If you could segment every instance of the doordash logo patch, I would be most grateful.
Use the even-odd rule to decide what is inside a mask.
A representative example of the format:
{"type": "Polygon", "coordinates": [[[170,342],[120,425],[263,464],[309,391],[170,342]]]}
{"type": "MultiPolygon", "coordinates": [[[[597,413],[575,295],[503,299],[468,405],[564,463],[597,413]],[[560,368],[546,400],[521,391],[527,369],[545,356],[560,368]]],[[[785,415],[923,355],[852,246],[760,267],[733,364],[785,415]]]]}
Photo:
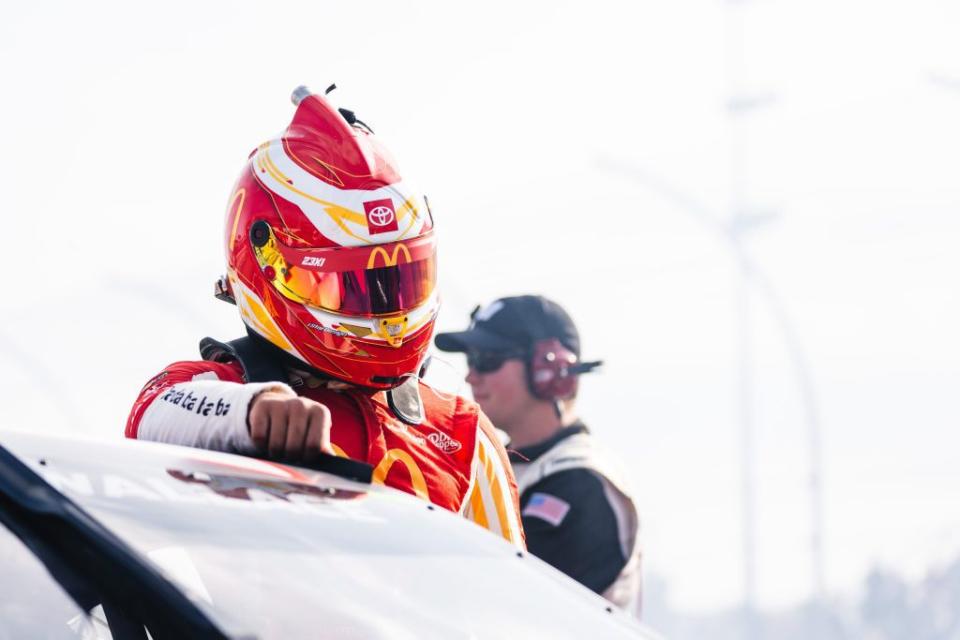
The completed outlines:
{"type": "Polygon", "coordinates": [[[371,235],[376,234],[394,231],[398,231],[398,223],[396,214],[392,200],[388,198],[372,201],[364,202],[368,231],[371,235]]]}

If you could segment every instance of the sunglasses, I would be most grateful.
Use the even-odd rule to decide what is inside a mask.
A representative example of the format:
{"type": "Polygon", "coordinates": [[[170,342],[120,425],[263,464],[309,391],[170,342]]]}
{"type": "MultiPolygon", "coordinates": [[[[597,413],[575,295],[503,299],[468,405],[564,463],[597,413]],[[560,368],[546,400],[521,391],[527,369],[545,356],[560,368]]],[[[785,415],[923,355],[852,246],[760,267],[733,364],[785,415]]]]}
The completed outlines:
{"type": "Polygon", "coordinates": [[[500,369],[506,361],[514,359],[520,359],[524,358],[526,354],[518,351],[471,351],[467,353],[467,363],[470,368],[478,373],[484,374],[494,372],[500,369]]]}

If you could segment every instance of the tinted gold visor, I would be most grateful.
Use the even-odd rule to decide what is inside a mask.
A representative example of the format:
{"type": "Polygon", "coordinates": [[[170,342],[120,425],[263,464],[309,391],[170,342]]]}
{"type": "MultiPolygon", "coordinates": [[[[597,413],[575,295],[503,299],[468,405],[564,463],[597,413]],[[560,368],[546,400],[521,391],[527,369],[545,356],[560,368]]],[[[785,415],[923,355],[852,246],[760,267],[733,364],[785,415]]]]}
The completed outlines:
{"type": "Polygon", "coordinates": [[[384,245],[317,249],[298,249],[282,245],[270,229],[267,240],[260,246],[253,242],[255,256],[264,275],[276,290],[289,299],[330,312],[356,316],[373,316],[405,312],[425,302],[433,292],[436,282],[436,246],[432,233],[409,241],[400,241],[384,245]]]}

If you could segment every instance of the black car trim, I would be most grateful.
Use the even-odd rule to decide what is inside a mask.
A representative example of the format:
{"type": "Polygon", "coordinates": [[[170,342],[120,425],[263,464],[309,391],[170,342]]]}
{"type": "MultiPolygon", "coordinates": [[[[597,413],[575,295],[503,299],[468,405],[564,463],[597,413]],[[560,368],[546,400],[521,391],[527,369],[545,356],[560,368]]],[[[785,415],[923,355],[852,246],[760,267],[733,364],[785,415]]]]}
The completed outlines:
{"type": "Polygon", "coordinates": [[[101,602],[112,612],[123,611],[124,628],[131,619],[146,626],[153,638],[224,639],[229,638],[214,622],[151,564],[118,537],[88,514],[74,502],[51,486],[7,449],[0,444],[0,519],[43,563],[72,599],[87,612],[101,602]]]}
{"type": "Polygon", "coordinates": [[[349,480],[367,484],[372,483],[373,468],[370,464],[348,458],[336,456],[320,452],[314,460],[308,460],[277,457],[271,457],[260,455],[250,456],[289,466],[303,468],[323,472],[349,480]]]}

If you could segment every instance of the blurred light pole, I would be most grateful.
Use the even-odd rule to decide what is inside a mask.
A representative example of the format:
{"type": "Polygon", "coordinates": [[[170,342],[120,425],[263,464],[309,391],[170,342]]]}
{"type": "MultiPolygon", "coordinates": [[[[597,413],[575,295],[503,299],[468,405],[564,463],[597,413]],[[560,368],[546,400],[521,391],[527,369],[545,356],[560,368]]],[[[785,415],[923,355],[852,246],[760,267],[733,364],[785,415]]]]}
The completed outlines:
{"type": "MultiPolygon", "coordinates": [[[[810,542],[813,600],[816,605],[822,602],[823,590],[821,461],[819,419],[808,366],[792,323],[770,282],[747,257],[742,241],[745,232],[775,218],[773,213],[756,214],[749,211],[746,193],[746,118],[775,101],[775,95],[748,93],[743,85],[745,62],[744,13],[751,0],[723,0],[725,4],[727,111],[730,132],[729,145],[729,174],[730,196],[727,228],[729,241],[739,264],[740,366],[742,445],[743,589],[743,635],[746,640],[756,640],[761,634],[757,621],[756,547],[756,434],[754,414],[753,339],[751,307],[751,284],[760,288],[779,324],[796,370],[805,413],[809,441],[810,511],[811,523],[810,542]]],[[[820,625],[815,622],[811,631],[816,635],[820,625]]],[[[815,616],[820,616],[820,606],[815,606],[815,616]]]]}
{"type": "Polygon", "coordinates": [[[755,550],[754,433],[754,392],[752,340],[752,291],[759,294],[779,328],[794,370],[804,414],[809,449],[810,551],[812,582],[812,600],[815,605],[821,603],[825,591],[822,529],[821,432],[817,397],[806,355],[794,323],[770,280],[750,257],[743,243],[744,235],[776,221],[777,213],[765,210],[737,209],[725,220],[709,207],[650,173],[615,158],[600,157],[597,164],[604,172],[617,175],[666,199],[717,236],[730,249],[738,269],[739,363],[740,372],[739,391],[743,461],[741,484],[743,507],[744,611],[748,637],[756,637],[758,630],[755,619],[756,591],[754,554],[755,550]]]}
{"type": "Polygon", "coordinates": [[[751,259],[744,246],[744,238],[746,234],[776,220],[777,212],[752,209],[746,202],[746,149],[744,132],[748,115],[777,101],[773,93],[747,93],[742,85],[744,63],[743,12],[752,0],[722,0],[725,4],[725,26],[726,36],[725,65],[727,86],[726,111],[730,127],[729,150],[729,200],[725,217],[650,174],[612,158],[600,158],[601,168],[621,175],[665,197],[720,237],[731,250],[737,266],[739,375],[739,399],[741,430],[741,486],[743,582],[743,635],[746,640],[756,640],[761,635],[757,619],[756,540],[756,472],[755,391],[753,347],[753,291],[759,293],[779,327],[795,372],[804,414],[809,449],[810,551],[812,590],[811,598],[817,617],[811,630],[813,636],[817,635],[825,589],[823,545],[822,540],[823,523],[821,433],[818,404],[806,356],[794,324],[771,282],[751,259]]]}
{"type": "Polygon", "coordinates": [[[742,245],[742,237],[751,225],[738,222],[744,218],[745,202],[745,148],[743,131],[745,118],[765,102],[744,93],[741,84],[741,72],[744,62],[742,4],[736,0],[725,0],[725,58],[727,89],[726,112],[729,124],[729,194],[727,232],[739,269],[738,287],[739,345],[739,390],[741,433],[741,467],[742,567],[743,597],[742,608],[743,636],[745,640],[756,640],[759,636],[757,621],[756,555],[757,537],[756,514],[756,442],[753,349],[753,334],[750,281],[753,270],[742,245]]]}

